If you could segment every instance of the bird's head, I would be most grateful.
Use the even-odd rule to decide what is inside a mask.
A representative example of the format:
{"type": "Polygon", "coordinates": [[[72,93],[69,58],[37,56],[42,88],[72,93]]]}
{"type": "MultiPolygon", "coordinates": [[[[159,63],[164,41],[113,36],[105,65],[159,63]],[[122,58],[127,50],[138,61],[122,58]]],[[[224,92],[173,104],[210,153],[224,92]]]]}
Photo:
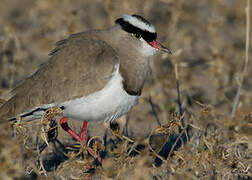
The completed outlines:
{"type": "Polygon", "coordinates": [[[138,15],[124,15],[123,17],[116,20],[115,23],[120,25],[123,31],[126,31],[136,43],[140,43],[141,45],[140,50],[144,55],[149,56],[153,55],[158,51],[162,51],[171,54],[171,50],[170,50],[163,45],[158,41],[157,40],[157,33],[155,27],[148,21],[142,17],[138,15]]]}

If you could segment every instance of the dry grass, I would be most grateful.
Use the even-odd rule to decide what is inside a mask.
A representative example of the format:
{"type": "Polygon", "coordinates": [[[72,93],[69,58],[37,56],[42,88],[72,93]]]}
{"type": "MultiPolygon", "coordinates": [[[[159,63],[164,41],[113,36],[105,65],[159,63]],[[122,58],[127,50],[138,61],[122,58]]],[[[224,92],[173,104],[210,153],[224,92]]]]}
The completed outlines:
{"type": "MultiPolygon", "coordinates": [[[[113,133],[102,125],[94,123],[89,124],[89,141],[88,146],[104,158],[102,165],[91,154],[86,147],[74,141],[57,126],[58,119],[50,118],[45,125],[39,121],[27,123],[20,122],[11,127],[6,123],[1,123],[0,140],[0,178],[5,179],[43,179],[47,178],[58,179],[187,179],[252,179],[252,84],[249,60],[251,52],[249,48],[250,30],[250,0],[244,1],[217,0],[199,1],[194,0],[190,1],[181,0],[175,1],[165,0],[159,1],[153,0],[147,1],[139,0],[135,1],[97,0],[93,1],[85,0],[37,1],[25,0],[21,2],[17,0],[8,1],[2,0],[0,11],[0,85],[1,105],[8,97],[8,90],[37,69],[40,64],[46,61],[48,52],[52,49],[55,42],[66,37],[70,34],[92,28],[104,28],[110,26],[115,18],[124,13],[135,13],[140,14],[152,21],[156,25],[161,41],[173,50],[173,55],[158,54],[151,60],[152,74],[144,89],[144,93],[139,105],[132,110],[126,118],[118,120],[118,125],[111,126],[113,133]],[[240,77],[237,90],[237,84],[236,79],[240,77]]],[[[69,119],[70,126],[79,133],[82,123],[69,119]]]]}
{"type": "Polygon", "coordinates": [[[241,71],[240,78],[238,80],[238,88],[234,102],[234,105],[231,114],[231,118],[234,118],[237,107],[239,102],[239,98],[240,96],[241,90],[243,83],[248,71],[249,59],[249,54],[250,36],[250,0],[247,0],[246,15],[246,46],[245,55],[245,59],[242,72],[241,71]]]}

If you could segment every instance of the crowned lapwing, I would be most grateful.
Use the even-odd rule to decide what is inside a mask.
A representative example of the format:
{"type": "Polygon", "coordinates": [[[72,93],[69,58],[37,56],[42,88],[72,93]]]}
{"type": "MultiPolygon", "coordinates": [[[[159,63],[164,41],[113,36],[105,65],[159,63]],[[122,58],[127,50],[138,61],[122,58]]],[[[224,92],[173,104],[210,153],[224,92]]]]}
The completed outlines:
{"type": "Polygon", "coordinates": [[[0,109],[0,118],[2,121],[6,120],[15,121],[18,116],[23,121],[28,121],[41,118],[48,109],[56,107],[62,111],[62,118],[60,121],[61,127],[79,141],[86,140],[85,133],[86,125],[86,121],[90,121],[101,122],[99,121],[111,122],[116,119],[129,112],[132,107],[136,105],[140,96],[145,82],[148,77],[150,71],[149,62],[150,57],[158,51],[162,51],[171,54],[171,51],[157,41],[157,33],[155,28],[149,21],[138,15],[125,15],[121,18],[117,19],[112,27],[104,30],[92,30],[72,35],[68,38],[60,41],[56,43],[56,48],[51,52],[49,61],[42,66],[38,71],[23,82],[12,91],[12,96],[0,109]],[[78,136],[67,124],[67,118],[72,118],[84,121],[81,136],[78,136]]]}

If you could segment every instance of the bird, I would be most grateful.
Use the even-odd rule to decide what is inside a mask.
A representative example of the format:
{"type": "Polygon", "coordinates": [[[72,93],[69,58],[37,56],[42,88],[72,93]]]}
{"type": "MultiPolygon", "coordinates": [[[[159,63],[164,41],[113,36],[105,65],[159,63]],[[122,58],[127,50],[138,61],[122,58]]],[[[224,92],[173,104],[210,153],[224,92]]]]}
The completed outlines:
{"type": "Polygon", "coordinates": [[[150,74],[150,68],[149,61],[151,57],[159,51],[171,54],[171,50],[160,43],[157,39],[157,34],[155,26],[141,16],[136,14],[130,15],[126,14],[115,20],[114,25],[104,30],[91,30],[70,35],[68,38],[58,41],[55,48],[50,52],[48,61],[44,64],[32,75],[26,79],[11,91],[11,98],[4,104],[0,108],[0,121],[8,120],[15,123],[19,117],[24,123],[41,118],[49,109],[58,108],[62,112],[62,116],[60,120],[61,127],[75,139],[78,141],[87,141],[86,132],[87,122],[112,122],[128,112],[137,104],[145,83],[150,74]],[[80,136],[69,127],[67,123],[68,118],[78,119],[83,121],[83,125],[80,136]]]}

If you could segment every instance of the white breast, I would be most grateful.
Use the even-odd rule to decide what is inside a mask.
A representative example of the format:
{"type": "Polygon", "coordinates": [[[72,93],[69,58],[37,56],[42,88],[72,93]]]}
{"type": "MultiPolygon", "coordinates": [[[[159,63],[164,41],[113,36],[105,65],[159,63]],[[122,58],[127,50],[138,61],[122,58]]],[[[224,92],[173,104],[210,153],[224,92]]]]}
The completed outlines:
{"type": "Polygon", "coordinates": [[[111,121],[118,118],[123,115],[127,113],[133,106],[137,104],[138,100],[138,96],[132,96],[128,94],[123,88],[122,81],[123,80],[119,72],[119,66],[118,64],[116,70],[113,75],[111,79],[103,89],[88,96],[76,99],[62,103],[61,106],[65,107],[63,114],[64,116],[88,121],[111,121]]]}

